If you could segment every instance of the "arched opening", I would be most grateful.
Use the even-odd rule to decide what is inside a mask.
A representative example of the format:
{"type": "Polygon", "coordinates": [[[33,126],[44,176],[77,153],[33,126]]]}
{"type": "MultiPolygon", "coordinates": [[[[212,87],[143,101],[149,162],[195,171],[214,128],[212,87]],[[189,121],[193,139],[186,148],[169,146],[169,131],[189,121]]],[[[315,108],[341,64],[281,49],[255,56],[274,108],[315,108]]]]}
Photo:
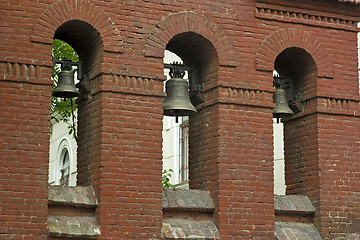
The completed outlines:
{"type": "MultiPolygon", "coordinates": [[[[204,83],[211,85],[211,80],[215,81],[217,74],[218,60],[218,56],[213,46],[210,41],[200,35],[193,32],[186,32],[175,36],[170,40],[166,47],[166,49],[176,54],[183,60],[185,65],[189,66],[193,66],[197,73],[199,84],[204,83]]],[[[191,76],[189,76],[191,82],[191,76]]],[[[189,83],[193,85],[193,82],[189,83]]]]}
{"type": "MultiPolygon", "coordinates": [[[[312,116],[305,116],[301,115],[303,102],[313,97],[316,92],[317,68],[315,61],[309,53],[303,49],[295,47],[286,49],[278,55],[274,63],[275,70],[280,76],[288,81],[288,85],[286,89],[288,102],[289,106],[293,111],[295,115],[290,117],[285,117],[282,119],[283,125],[274,126],[274,146],[280,146],[280,148],[274,150],[274,160],[279,162],[274,163],[277,168],[285,166],[285,186],[275,186],[275,188],[286,189],[286,194],[304,194],[308,195],[316,181],[316,171],[309,162],[313,155],[316,155],[316,146],[312,145],[307,136],[311,134],[316,134],[312,120],[312,116]],[[276,159],[276,157],[283,155],[283,159],[276,159]],[[283,130],[283,136],[278,135],[283,130]]],[[[281,176],[275,176],[275,184],[282,184],[281,176]]],[[[284,169],[275,169],[275,173],[281,173],[284,169]]],[[[280,190],[280,194],[285,193],[284,190],[280,190]]]]}
{"type": "MultiPolygon", "coordinates": [[[[76,186],[76,178],[77,172],[76,168],[77,132],[77,109],[76,98],[60,98],[51,96],[51,117],[50,124],[51,128],[50,135],[50,142],[49,177],[49,183],[53,185],[65,185],[76,186]]],[[[75,62],[79,61],[78,55],[72,47],[65,42],[55,38],[53,42],[52,56],[54,59],[75,62]]],[[[60,64],[55,64],[53,67],[53,74],[52,78],[54,81],[52,92],[59,86],[58,75],[62,70],[60,64]]],[[[74,74],[76,77],[76,67],[73,67],[74,74]]]]}
{"type": "Polygon", "coordinates": [[[172,38],[166,46],[166,50],[170,51],[177,55],[183,62],[187,66],[191,68],[188,73],[190,97],[192,104],[196,107],[197,112],[190,115],[188,119],[184,119],[178,133],[179,143],[179,152],[181,155],[179,166],[179,179],[185,179],[188,177],[190,188],[199,189],[206,189],[209,179],[205,169],[209,169],[214,168],[209,156],[211,151],[208,144],[213,141],[212,137],[217,135],[215,124],[212,124],[213,119],[204,101],[204,93],[213,87],[217,79],[218,61],[218,56],[211,42],[199,34],[192,32],[187,32],[176,35],[172,38]],[[189,150],[185,149],[188,143],[189,150]],[[187,164],[186,158],[189,159],[187,164]],[[208,127],[210,123],[212,127],[208,127]]]}
{"type": "MultiPolygon", "coordinates": [[[[99,33],[94,27],[87,23],[79,20],[71,20],[63,24],[55,31],[54,38],[55,39],[63,41],[68,44],[74,49],[78,56],[78,70],[75,76],[79,80],[76,86],[81,94],[76,100],[77,108],[77,120],[77,135],[77,143],[78,147],[77,156],[77,163],[78,177],[77,181],[79,185],[87,185],[91,184],[89,180],[92,174],[92,169],[98,168],[92,159],[96,157],[93,153],[92,155],[90,148],[93,149],[89,143],[90,142],[89,135],[93,138],[99,133],[100,129],[95,127],[93,127],[94,121],[91,121],[93,114],[96,114],[91,107],[96,99],[89,97],[91,92],[91,84],[94,78],[101,72],[103,47],[102,39],[99,33]]],[[[76,59],[66,59],[74,63],[76,59]]]]}
{"type": "Polygon", "coordinates": [[[82,21],[77,20],[73,20],[65,23],[60,26],[55,32],[54,39],[59,39],[71,45],[79,56],[79,58],[82,62],[82,72],[90,76],[90,78],[96,74],[97,74],[100,69],[101,65],[102,53],[103,46],[101,37],[98,31],[94,27],[87,23],[82,21]]]}
{"type": "Polygon", "coordinates": [[[314,80],[317,76],[317,67],[315,62],[311,55],[308,52],[301,48],[296,47],[292,47],[286,49],[279,54],[276,59],[274,66],[280,77],[289,78],[291,79],[291,83],[290,88],[288,91],[288,99],[290,102],[290,104],[295,104],[291,101],[301,101],[302,98],[306,98],[312,94],[315,94],[316,90],[316,81],[314,80]],[[306,96],[303,95],[306,94],[306,96]]]}

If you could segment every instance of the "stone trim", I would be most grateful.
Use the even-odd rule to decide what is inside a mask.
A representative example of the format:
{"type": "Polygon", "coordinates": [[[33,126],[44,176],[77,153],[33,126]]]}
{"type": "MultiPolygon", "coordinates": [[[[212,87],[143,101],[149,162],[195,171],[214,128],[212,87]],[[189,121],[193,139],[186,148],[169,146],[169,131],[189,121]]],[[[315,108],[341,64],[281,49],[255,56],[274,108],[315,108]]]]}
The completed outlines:
{"type": "Polygon", "coordinates": [[[275,213],[293,213],[308,214],[312,215],[315,213],[315,209],[312,204],[308,197],[303,195],[275,195],[274,200],[274,205],[275,213]]]}
{"type": "Polygon", "coordinates": [[[55,237],[62,237],[78,239],[80,238],[93,239],[97,238],[101,235],[100,228],[97,222],[95,217],[79,216],[48,216],[48,235],[55,237]]]}
{"type": "Polygon", "coordinates": [[[173,219],[165,219],[162,224],[162,239],[202,239],[200,240],[220,239],[220,234],[214,222],[207,220],[202,220],[180,219],[173,219]]]}
{"type": "Polygon", "coordinates": [[[173,210],[205,212],[213,212],[215,208],[214,204],[210,196],[210,192],[205,190],[178,189],[174,188],[175,189],[169,188],[165,188],[163,191],[163,205],[162,203],[163,210],[173,210]]]}
{"type": "Polygon", "coordinates": [[[180,189],[165,188],[163,190],[162,205],[163,211],[162,234],[162,239],[220,239],[220,234],[213,220],[212,214],[215,210],[215,206],[210,195],[210,191],[204,190],[180,189]]]}
{"type": "Polygon", "coordinates": [[[237,67],[238,58],[229,38],[225,32],[225,30],[215,23],[211,18],[200,15],[194,12],[185,11],[168,15],[160,20],[154,27],[150,34],[147,37],[145,45],[145,56],[150,57],[163,58],[164,52],[167,44],[175,35],[186,32],[194,32],[204,37],[213,44],[218,54],[220,66],[226,66],[237,67]]]}
{"type": "Polygon", "coordinates": [[[278,240],[299,239],[303,239],[320,240],[322,239],[318,231],[313,224],[306,223],[290,222],[277,222],[276,220],[275,225],[275,239],[278,240]]]}
{"type": "Polygon", "coordinates": [[[275,20],[285,22],[297,23],[322,27],[340,29],[351,31],[358,31],[357,24],[357,19],[348,17],[347,19],[332,15],[328,14],[318,15],[318,12],[302,9],[296,9],[283,6],[268,4],[260,3],[256,3],[255,17],[263,19],[275,20]]]}
{"type": "Polygon", "coordinates": [[[315,61],[317,65],[318,71],[318,77],[333,78],[334,72],[333,68],[333,64],[326,50],[322,45],[320,41],[307,31],[303,31],[295,28],[291,28],[287,29],[281,29],[270,34],[262,43],[257,52],[256,57],[256,69],[263,71],[274,71],[274,63],[276,58],[281,52],[287,48],[293,47],[297,47],[301,48],[305,50],[312,56],[315,61]]]}
{"type": "Polygon", "coordinates": [[[76,1],[68,0],[62,0],[50,5],[49,5],[39,17],[32,30],[31,39],[32,42],[36,42],[48,44],[52,44],[53,39],[56,29],[62,25],[62,24],[71,20],[78,20],[86,22],[93,26],[99,33],[102,39],[104,46],[104,51],[110,52],[123,53],[123,40],[117,27],[108,14],[100,7],[86,0],[80,0],[76,1]]]}
{"type": "Polygon", "coordinates": [[[93,186],[58,186],[49,186],[48,193],[48,215],[47,228],[49,236],[60,237],[73,238],[77,239],[82,238],[92,239],[97,238],[101,234],[99,225],[96,219],[95,212],[98,203],[93,186]]]}
{"type": "Polygon", "coordinates": [[[76,207],[82,207],[95,208],[98,204],[94,189],[90,186],[84,187],[86,186],[76,186],[72,187],[68,186],[49,186],[48,197],[49,205],[64,205],[76,207]]]}
{"type": "Polygon", "coordinates": [[[303,195],[275,195],[274,199],[275,221],[275,239],[279,240],[296,239],[306,239],[321,240],[320,234],[313,224],[313,217],[315,213],[315,209],[310,200],[307,196],[303,195]]]}

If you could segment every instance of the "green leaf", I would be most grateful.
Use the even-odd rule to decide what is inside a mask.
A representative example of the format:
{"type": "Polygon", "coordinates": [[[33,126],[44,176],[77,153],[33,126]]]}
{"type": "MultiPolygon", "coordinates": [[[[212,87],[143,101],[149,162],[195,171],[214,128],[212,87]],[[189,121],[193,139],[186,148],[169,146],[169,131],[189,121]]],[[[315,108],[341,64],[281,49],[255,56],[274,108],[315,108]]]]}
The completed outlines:
{"type": "Polygon", "coordinates": [[[175,186],[170,183],[170,181],[171,173],[169,173],[174,171],[172,169],[166,170],[167,169],[163,170],[162,175],[162,187],[165,188],[175,188],[175,186]]]}

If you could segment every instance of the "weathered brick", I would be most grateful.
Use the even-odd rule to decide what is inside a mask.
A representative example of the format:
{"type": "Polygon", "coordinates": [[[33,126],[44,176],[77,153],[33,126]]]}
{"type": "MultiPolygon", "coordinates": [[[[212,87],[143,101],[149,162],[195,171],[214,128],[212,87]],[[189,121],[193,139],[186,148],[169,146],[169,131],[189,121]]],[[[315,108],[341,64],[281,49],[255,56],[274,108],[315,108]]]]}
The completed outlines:
{"type": "MultiPolygon", "coordinates": [[[[205,89],[204,102],[198,108],[198,112],[190,117],[190,185],[192,189],[209,191],[214,204],[213,219],[222,238],[273,239],[275,228],[273,186],[272,109],[272,73],[274,69],[285,74],[296,76],[295,91],[301,95],[301,113],[284,120],[287,194],[305,194],[315,207],[315,224],[324,239],[336,239],[356,236],[359,231],[359,162],[359,95],[356,44],[356,24],[359,20],[359,4],[336,1],[210,1],[198,2],[186,0],[175,1],[47,1],[13,0],[0,3],[1,23],[0,74],[0,207],[3,211],[0,215],[0,239],[46,239],[49,119],[51,84],[51,44],[54,37],[67,41],[74,47],[83,62],[84,70],[91,86],[89,93],[83,93],[79,100],[78,184],[93,187],[100,204],[96,211],[104,239],[160,239],[162,220],[161,161],[161,126],[164,76],[162,59],[165,49],[171,50],[183,58],[186,64],[196,66],[205,89]]],[[[203,237],[209,236],[208,229],[197,226],[195,232],[203,237]]],[[[177,206],[195,206],[183,199],[177,206]]]]}

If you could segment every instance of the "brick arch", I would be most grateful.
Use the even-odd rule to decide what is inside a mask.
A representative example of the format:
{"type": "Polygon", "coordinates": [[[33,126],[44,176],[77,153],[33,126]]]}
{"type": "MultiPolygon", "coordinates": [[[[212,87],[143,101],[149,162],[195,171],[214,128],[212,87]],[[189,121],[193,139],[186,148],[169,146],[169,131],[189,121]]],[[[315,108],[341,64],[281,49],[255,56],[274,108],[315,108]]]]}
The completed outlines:
{"type": "Polygon", "coordinates": [[[158,22],[146,39],[145,52],[145,56],[162,58],[167,44],[175,35],[187,32],[194,32],[204,37],[212,43],[218,54],[219,60],[219,64],[223,66],[229,66],[236,67],[238,59],[231,43],[224,30],[213,22],[213,20],[208,17],[199,15],[194,12],[185,11],[168,15],[158,22]]]}
{"type": "Polygon", "coordinates": [[[40,15],[32,30],[31,41],[49,44],[52,44],[55,31],[64,23],[73,20],[78,20],[86,22],[93,26],[99,32],[104,44],[104,51],[113,52],[123,52],[123,41],[119,31],[115,24],[103,9],[85,0],[71,1],[73,0],[61,0],[47,7],[45,11],[40,15]]]}
{"type": "Polygon", "coordinates": [[[281,29],[273,33],[266,38],[262,43],[256,55],[256,68],[259,70],[274,71],[274,63],[276,58],[281,52],[287,48],[292,47],[298,47],[303,49],[307,51],[313,58],[317,65],[318,71],[318,76],[321,77],[333,78],[333,68],[332,63],[329,56],[327,52],[321,44],[319,40],[313,36],[308,32],[293,28],[288,29],[281,29]]]}

